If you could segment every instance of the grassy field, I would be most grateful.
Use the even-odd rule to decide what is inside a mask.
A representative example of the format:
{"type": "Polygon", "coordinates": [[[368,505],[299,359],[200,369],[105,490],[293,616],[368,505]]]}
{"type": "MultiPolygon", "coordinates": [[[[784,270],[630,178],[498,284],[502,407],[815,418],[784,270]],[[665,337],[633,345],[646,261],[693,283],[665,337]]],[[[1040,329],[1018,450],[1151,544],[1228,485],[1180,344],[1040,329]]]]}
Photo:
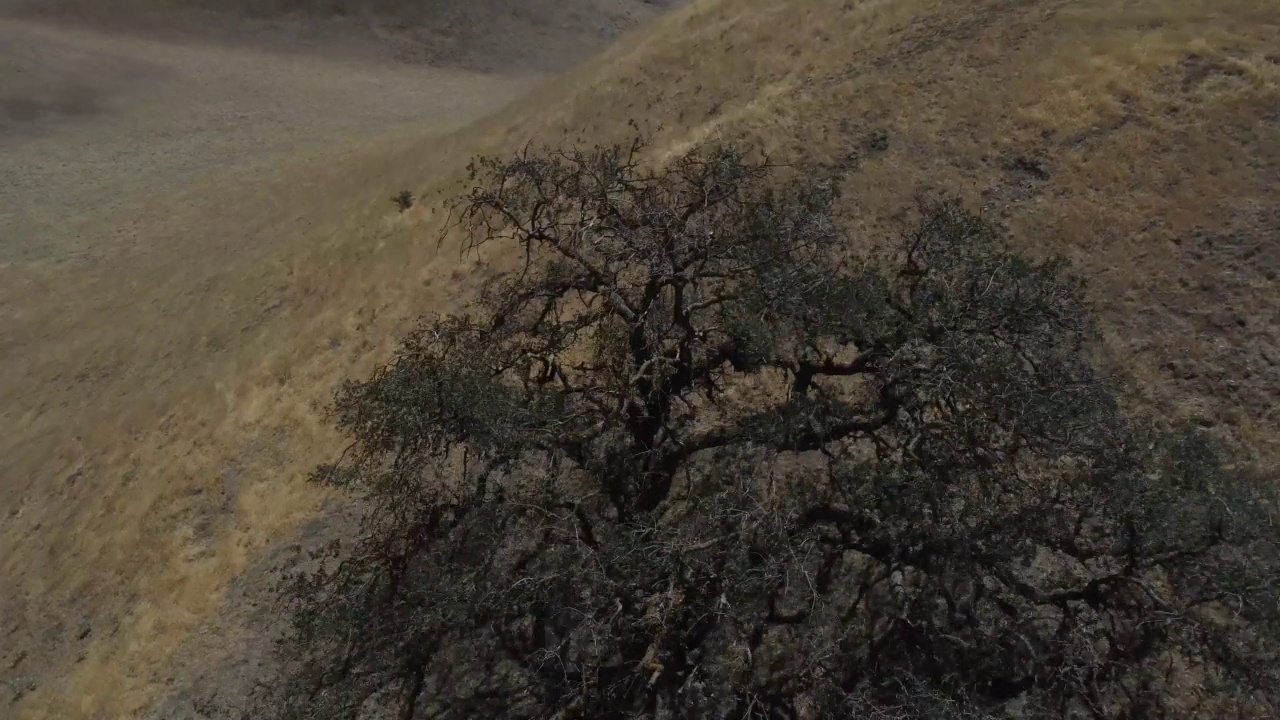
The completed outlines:
{"type": "Polygon", "coordinates": [[[20,395],[6,396],[3,454],[22,492],[6,491],[0,572],[19,590],[4,601],[0,678],[12,684],[38,679],[15,708],[31,719],[138,716],[183,675],[172,660],[194,632],[223,612],[222,593],[265,549],[292,536],[325,500],[302,480],[313,464],[333,457],[334,442],[319,413],[335,381],[369,368],[416,313],[455,306],[476,278],[449,248],[435,249],[433,199],[450,190],[472,152],[509,151],[527,142],[621,139],[631,118],[656,130],[660,155],[713,138],[748,138],[786,159],[836,160],[848,167],[846,199],[859,235],[873,243],[890,233],[917,191],[952,190],[1005,223],[1030,252],[1065,253],[1087,272],[1106,329],[1105,365],[1134,384],[1133,402],[1216,429],[1249,462],[1265,468],[1280,460],[1280,200],[1280,6],[1261,0],[702,0],[679,10],[494,116],[446,136],[408,125],[312,150],[288,148],[288,161],[246,179],[212,180],[141,203],[156,238],[198,238],[129,257],[130,231],[121,230],[119,265],[10,263],[0,268],[0,307],[13,308],[31,337],[70,333],[44,344],[50,357],[19,353],[4,362],[32,362],[20,395]],[[403,215],[386,198],[404,188],[427,199],[403,215]],[[118,306],[98,301],[96,291],[121,299],[118,306]]]}

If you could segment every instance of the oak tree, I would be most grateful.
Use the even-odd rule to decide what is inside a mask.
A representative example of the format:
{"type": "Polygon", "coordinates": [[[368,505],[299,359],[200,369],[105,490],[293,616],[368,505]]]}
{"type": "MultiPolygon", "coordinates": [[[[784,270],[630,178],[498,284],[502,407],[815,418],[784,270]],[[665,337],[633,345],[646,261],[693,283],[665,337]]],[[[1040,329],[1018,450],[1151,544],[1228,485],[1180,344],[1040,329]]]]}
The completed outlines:
{"type": "Polygon", "coordinates": [[[789,173],[733,146],[702,147],[654,169],[637,143],[480,159],[451,210],[471,252],[489,248],[520,260],[495,276],[466,313],[426,318],[386,365],[338,392],[333,413],[352,447],[316,476],[360,495],[368,510],[359,534],[319,566],[291,579],[296,621],[281,646],[283,673],[262,687],[261,706],[281,718],[683,718],[1274,717],[1279,688],[1277,586],[1280,559],[1268,485],[1229,464],[1208,438],[1123,412],[1116,387],[1089,362],[1096,333],[1081,281],[1062,259],[1032,260],[1011,250],[998,228],[952,201],[925,202],[902,237],[859,249],[836,211],[836,178],[823,172],[789,173]]]}

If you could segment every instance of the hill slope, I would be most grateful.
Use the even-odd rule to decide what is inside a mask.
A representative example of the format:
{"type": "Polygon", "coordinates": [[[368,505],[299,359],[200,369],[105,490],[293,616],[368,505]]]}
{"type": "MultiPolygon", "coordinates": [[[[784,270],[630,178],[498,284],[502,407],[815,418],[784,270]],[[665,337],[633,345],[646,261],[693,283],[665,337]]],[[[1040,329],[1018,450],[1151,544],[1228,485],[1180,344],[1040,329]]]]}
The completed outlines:
{"type": "Polygon", "coordinates": [[[1280,7],[1262,0],[1141,0],[1120,4],[1102,0],[797,0],[705,0],[665,18],[655,28],[459,138],[459,151],[509,151],[529,141],[616,140],[627,136],[631,118],[657,130],[658,146],[668,153],[714,138],[744,138],[768,148],[779,160],[811,159],[845,165],[847,203],[869,240],[893,226],[919,191],[955,192],[1003,222],[1034,251],[1065,253],[1089,273],[1110,340],[1106,349],[1114,368],[1139,382],[1142,400],[1236,436],[1257,461],[1276,457],[1280,391],[1280,291],[1280,204],[1273,193],[1280,176],[1280,7]]]}
{"type": "MultiPolygon", "coordinates": [[[[108,638],[95,639],[66,683],[28,697],[31,716],[70,717],[131,710],[165,686],[173,647],[202,623],[229,646],[260,635],[267,616],[210,601],[271,542],[289,536],[320,502],[299,479],[310,465],[333,454],[316,411],[335,379],[362,371],[412,315],[453,303],[470,281],[451,253],[437,254],[426,240],[436,221],[423,207],[395,216],[383,198],[394,190],[443,191],[471,152],[510,151],[532,138],[557,143],[568,134],[599,141],[623,138],[629,118],[660,127],[659,147],[669,152],[715,136],[757,139],[784,160],[810,155],[847,164],[846,199],[868,241],[889,230],[920,189],[952,190],[1001,220],[1033,251],[1065,253],[1088,272],[1105,327],[1107,365],[1136,383],[1133,401],[1213,427],[1261,467],[1280,460],[1280,295],[1275,285],[1280,268],[1280,112],[1280,7],[1264,0],[970,0],[704,0],[673,14],[508,111],[439,143],[410,135],[366,157],[367,198],[280,283],[283,315],[267,349],[247,357],[220,390],[193,390],[187,405],[111,468],[144,487],[164,486],[165,476],[152,465],[177,453],[185,463],[180,488],[128,516],[143,519],[157,506],[190,529],[214,492],[236,497],[211,530],[186,537],[144,532],[121,537],[119,543],[152,544],[153,570],[135,574],[129,613],[108,638]],[[131,703],[110,703],[121,682],[129,687],[131,703]],[[219,398],[214,413],[197,399],[219,398]]],[[[227,677],[205,668],[204,688],[216,690],[227,677]]]]}
{"type": "MultiPolygon", "coordinates": [[[[312,511],[306,491],[260,505],[274,520],[235,536],[238,511],[265,501],[259,481],[288,470],[276,450],[290,422],[285,405],[296,401],[297,418],[312,415],[289,374],[301,357],[334,357],[343,342],[326,327],[323,339],[304,331],[323,309],[335,246],[352,259],[347,241],[404,225],[386,198],[419,177],[440,132],[466,124],[531,90],[543,77],[527,66],[495,73],[402,63],[363,48],[342,26],[302,41],[272,29],[246,36],[252,23],[228,15],[222,36],[191,25],[189,34],[170,33],[174,16],[163,15],[144,33],[121,3],[103,4],[127,32],[104,32],[102,19],[42,14],[14,18],[15,3],[0,0],[0,288],[0,578],[0,717],[18,712],[11,702],[56,717],[123,717],[146,705],[171,651],[219,599],[221,587],[261,546],[312,511]],[[261,392],[290,394],[277,403],[261,392]],[[256,422],[267,407],[267,429],[256,422]]],[[[579,46],[607,41],[608,34],[571,37],[579,46]]],[[[508,40],[531,46],[546,38],[532,35],[508,40]]],[[[582,22],[602,19],[582,4],[582,22]]],[[[317,25],[297,17],[295,30],[317,25]]]]}
{"type": "Polygon", "coordinates": [[[481,70],[546,71],[565,68],[594,55],[625,30],[652,17],[682,0],[535,0],[515,3],[508,0],[407,0],[116,0],[107,3],[88,0],[0,0],[0,5],[25,16],[79,20],[97,26],[163,36],[216,37],[221,41],[278,47],[284,44],[332,52],[336,47],[438,66],[458,66],[481,70]]]}
{"type": "Polygon", "coordinates": [[[1028,0],[804,1],[722,0],[699,3],[627,50],[612,54],[578,79],[571,109],[522,107],[520,118],[502,132],[510,141],[589,126],[597,136],[615,136],[627,116],[666,126],[660,136],[671,150],[716,136],[757,139],[784,160],[805,157],[846,163],[848,201],[868,234],[889,224],[919,190],[955,191],[1002,220],[1033,249],[1067,254],[1087,270],[1107,328],[1112,366],[1140,381],[1145,400],[1236,435],[1259,459],[1275,457],[1280,391],[1280,294],[1275,285],[1280,267],[1280,119],[1280,6],[1260,0],[1140,0],[1136,2],[1028,0]]]}
{"type": "Polygon", "coordinates": [[[206,421],[221,416],[216,382],[233,384],[241,364],[260,358],[272,333],[281,333],[280,288],[306,256],[359,209],[364,189],[387,176],[386,148],[376,140],[411,120],[419,136],[467,122],[526,92],[537,78],[496,76],[195,45],[183,46],[0,20],[0,82],[0,114],[0,360],[5,370],[0,385],[0,593],[0,716],[8,717],[8,702],[72,664],[93,626],[98,632],[128,604],[132,573],[154,569],[156,536],[185,531],[160,508],[156,493],[182,496],[209,477],[173,441],[194,436],[187,425],[173,425],[171,438],[153,450],[155,475],[137,485],[128,483],[128,470],[140,461],[136,439],[164,426],[167,413],[190,402],[206,421]]]}

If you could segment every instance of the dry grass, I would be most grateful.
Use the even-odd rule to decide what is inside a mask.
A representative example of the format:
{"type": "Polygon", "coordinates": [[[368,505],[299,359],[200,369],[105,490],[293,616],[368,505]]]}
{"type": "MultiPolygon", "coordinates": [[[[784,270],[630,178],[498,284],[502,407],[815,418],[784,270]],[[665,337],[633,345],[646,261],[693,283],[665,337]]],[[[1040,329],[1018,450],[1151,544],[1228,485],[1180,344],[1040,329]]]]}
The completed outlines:
{"type": "MultiPolygon", "coordinates": [[[[335,448],[316,411],[335,380],[367,369],[414,313],[454,305],[469,282],[450,252],[437,255],[430,241],[437,219],[422,206],[400,215],[385,198],[403,187],[436,198],[472,151],[508,150],[531,138],[553,142],[581,132],[589,139],[620,139],[631,117],[656,126],[662,152],[715,136],[755,138],[786,159],[812,155],[849,164],[848,203],[856,229],[873,239],[887,230],[921,187],[955,190],[1004,220],[1031,252],[1065,252],[1089,275],[1104,322],[1109,366],[1136,382],[1135,403],[1216,427],[1260,467],[1277,461],[1280,394],[1280,245],[1280,202],[1280,56],[1280,6],[1265,0],[984,0],[705,0],[667,16],[651,31],[627,40],[591,66],[552,83],[526,102],[439,143],[418,132],[318,160],[281,202],[287,210],[256,215],[269,231],[290,239],[250,265],[259,269],[217,290],[239,314],[269,286],[282,307],[250,332],[220,339],[223,354],[163,395],[174,399],[160,414],[138,403],[134,422],[93,428],[67,450],[59,481],[86,459],[93,466],[92,480],[29,499],[25,515],[5,526],[3,575],[21,579],[29,608],[76,606],[97,619],[82,661],[28,696],[23,716],[37,718],[126,717],[140,712],[166,685],[168,659],[190,633],[218,610],[221,589],[267,544],[289,535],[323,500],[301,477],[335,448]],[[211,529],[199,526],[223,492],[231,495],[211,529]],[[82,592],[114,597],[92,614],[82,592]]],[[[182,322],[188,341],[227,322],[217,307],[182,322]]],[[[217,218],[193,213],[192,227],[217,218]]]]}
{"type": "Polygon", "coordinates": [[[660,138],[672,152],[709,137],[748,137],[786,157],[846,161],[851,170],[846,189],[855,224],[869,239],[884,235],[915,191],[938,188],[959,193],[1002,219],[1030,250],[1068,254],[1090,276],[1109,339],[1106,350],[1111,367],[1137,381],[1137,400],[1165,413],[1219,428],[1258,464],[1275,459],[1280,389],[1280,294],[1273,289],[1280,267],[1280,207],[1272,196],[1280,178],[1280,7],[1262,0],[1140,0],[1135,2],[1023,0],[887,2],[725,0],[697,4],[556,91],[572,102],[533,104],[504,130],[508,142],[587,126],[595,136],[618,137],[628,116],[666,126],[660,138]]]}
{"type": "Polygon", "coordinates": [[[621,32],[660,13],[675,0],[506,0],[223,0],[0,0],[0,12],[83,23],[170,38],[216,39],[242,46],[279,48],[281,43],[319,48],[329,53],[337,46],[366,55],[391,56],[415,63],[490,71],[559,71],[597,53],[621,32]]]}
{"type": "Polygon", "coordinates": [[[0,395],[0,665],[0,690],[29,691],[24,710],[45,717],[129,716],[147,705],[173,650],[220,602],[220,590],[268,541],[285,535],[315,509],[318,498],[297,480],[330,446],[317,410],[341,370],[366,353],[356,341],[339,348],[330,341],[357,334],[344,324],[355,307],[357,324],[365,304],[338,304],[336,316],[323,316],[350,263],[368,255],[367,270],[397,274],[377,261],[378,243],[405,227],[387,197],[421,177],[431,137],[515,97],[537,79],[474,76],[156,43],[2,21],[0,56],[16,53],[20,68],[44,82],[107,73],[113,62],[127,70],[93,117],[34,124],[0,140],[6,176],[0,230],[0,358],[6,371],[0,395]],[[411,130],[395,128],[414,117],[411,130]]]}
{"type": "MultiPolygon", "coordinates": [[[[33,423],[16,421],[6,440],[26,444],[10,456],[35,463],[59,451],[50,442],[75,443],[64,467],[32,481],[0,540],[1,571],[25,595],[26,621],[35,629],[60,631],[30,654],[62,646],[82,655],[65,686],[45,684],[29,697],[36,717],[127,716],[146,706],[166,659],[192,629],[218,607],[220,591],[265,544],[285,536],[316,509],[320,496],[300,480],[317,460],[327,457],[333,441],[318,422],[328,388],[374,349],[358,340],[363,331],[392,336],[369,322],[372,305],[326,313],[329,283],[341,282],[344,268],[324,259],[326,247],[305,248],[304,240],[326,240],[300,231],[295,237],[262,236],[297,254],[260,261],[269,270],[236,264],[243,276],[211,283],[229,302],[207,305],[171,320],[150,317],[156,335],[144,341],[116,327],[114,332],[134,341],[141,362],[120,358],[120,378],[98,383],[99,395],[78,408],[76,418],[46,413],[33,423]],[[227,333],[222,353],[211,352],[205,339],[191,333],[227,333]],[[75,650],[82,623],[93,626],[88,645],[75,650]],[[238,334],[233,322],[255,322],[259,326],[238,334]],[[277,308],[271,316],[258,321],[264,305],[277,308]],[[148,369],[167,381],[149,385],[148,369]],[[262,298],[261,285],[274,290],[262,298]]],[[[382,192],[365,213],[335,193],[332,207],[349,211],[351,220],[328,219],[332,239],[358,232],[354,223],[395,226],[384,214],[382,192]]],[[[382,181],[357,173],[351,183],[335,182],[357,198],[382,181]]],[[[84,344],[107,352],[125,350],[104,339],[90,338],[84,344]]],[[[60,368],[74,365],[75,357],[51,359],[60,368]]],[[[390,275],[402,270],[370,263],[390,275]]],[[[395,151],[386,150],[380,158],[392,163],[395,151]]],[[[284,205],[298,199],[282,189],[284,205]]],[[[31,647],[15,641],[12,653],[31,647]]]]}

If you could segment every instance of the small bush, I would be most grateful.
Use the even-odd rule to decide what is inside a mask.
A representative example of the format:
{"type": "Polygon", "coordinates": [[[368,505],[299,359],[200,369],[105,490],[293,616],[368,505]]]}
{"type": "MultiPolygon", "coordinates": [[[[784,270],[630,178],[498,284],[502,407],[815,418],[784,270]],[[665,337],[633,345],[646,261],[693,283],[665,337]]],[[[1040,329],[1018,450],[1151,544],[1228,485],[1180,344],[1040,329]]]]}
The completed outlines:
{"type": "Polygon", "coordinates": [[[404,190],[391,198],[393,202],[400,212],[404,212],[411,208],[416,202],[414,194],[408,190],[404,190]]]}

